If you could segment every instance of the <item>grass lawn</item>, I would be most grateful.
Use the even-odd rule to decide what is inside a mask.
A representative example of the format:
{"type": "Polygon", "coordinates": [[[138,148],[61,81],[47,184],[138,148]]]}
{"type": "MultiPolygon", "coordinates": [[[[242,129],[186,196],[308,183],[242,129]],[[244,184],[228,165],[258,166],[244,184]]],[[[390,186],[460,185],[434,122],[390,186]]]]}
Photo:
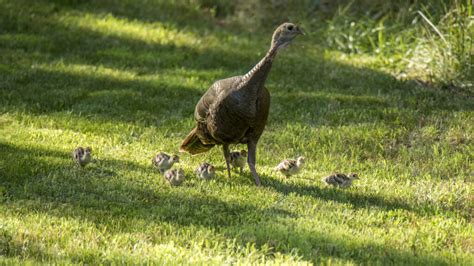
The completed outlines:
{"type": "Polygon", "coordinates": [[[72,263],[241,264],[253,263],[380,264],[474,264],[473,213],[474,102],[472,97],[423,87],[412,81],[401,81],[380,69],[381,58],[359,55],[348,55],[325,48],[314,29],[305,28],[308,33],[278,55],[267,83],[272,99],[269,121],[258,147],[256,168],[262,176],[263,188],[257,188],[247,168],[242,176],[235,171],[231,180],[226,177],[221,149],[217,148],[197,157],[182,153],[180,166],[186,171],[188,179],[182,187],[170,187],[151,166],[151,158],[159,151],[176,153],[181,142],[193,126],[193,107],[214,80],[245,73],[266,53],[272,32],[264,29],[251,30],[220,26],[190,6],[167,3],[173,1],[18,1],[0,0],[0,264],[72,263]],[[302,174],[287,180],[271,170],[283,158],[304,155],[308,163],[302,174]],[[361,180],[348,190],[333,189],[322,184],[320,178],[335,171],[359,173],[361,180]],[[76,168],[71,161],[71,151],[78,145],[93,147],[94,162],[83,169],[76,168]],[[196,179],[192,171],[201,161],[210,161],[218,167],[218,177],[208,182],[196,179]]]}

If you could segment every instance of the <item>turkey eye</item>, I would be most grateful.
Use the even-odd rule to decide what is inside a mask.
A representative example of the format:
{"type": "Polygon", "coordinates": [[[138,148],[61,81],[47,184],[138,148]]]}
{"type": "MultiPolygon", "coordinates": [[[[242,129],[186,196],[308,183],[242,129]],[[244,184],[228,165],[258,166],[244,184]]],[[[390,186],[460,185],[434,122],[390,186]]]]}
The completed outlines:
{"type": "Polygon", "coordinates": [[[286,28],[291,31],[293,30],[293,26],[291,25],[286,28]]]}

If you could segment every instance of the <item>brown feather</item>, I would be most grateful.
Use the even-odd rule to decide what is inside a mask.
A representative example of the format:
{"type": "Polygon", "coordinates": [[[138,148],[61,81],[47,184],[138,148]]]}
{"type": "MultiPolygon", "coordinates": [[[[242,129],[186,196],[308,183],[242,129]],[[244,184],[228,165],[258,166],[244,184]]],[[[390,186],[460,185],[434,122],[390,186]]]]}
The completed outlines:
{"type": "Polygon", "coordinates": [[[206,152],[211,149],[214,145],[212,144],[204,144],[200,139],[196,133],[197,129],[197,127],[195,127],[188,135],[185,139],[181,145],[180,150],[180,152],[188,152],[193,155],[206,152]]]}

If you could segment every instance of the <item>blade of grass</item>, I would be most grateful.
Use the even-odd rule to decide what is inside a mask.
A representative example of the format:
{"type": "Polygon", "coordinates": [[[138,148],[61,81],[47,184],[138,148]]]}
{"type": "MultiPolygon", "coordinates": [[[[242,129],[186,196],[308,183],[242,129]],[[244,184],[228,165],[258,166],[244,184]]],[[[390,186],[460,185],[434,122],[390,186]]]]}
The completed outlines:
{"type": "Polygon", "coordinates": [[[420,11],[418,9],[417,13],[429,24],[438,35],[443,41],[447,46],[448,44],[448,43],[441,32],[439,30],[424,14],[420,11]]]}

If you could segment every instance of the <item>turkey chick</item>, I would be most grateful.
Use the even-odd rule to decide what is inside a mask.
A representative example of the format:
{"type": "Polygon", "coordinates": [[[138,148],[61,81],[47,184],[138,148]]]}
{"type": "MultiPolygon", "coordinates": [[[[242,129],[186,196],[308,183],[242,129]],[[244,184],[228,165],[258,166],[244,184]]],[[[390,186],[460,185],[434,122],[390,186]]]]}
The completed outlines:
{"type": "Polygon", "coordinates": [[[198,166],[198,167],[195,172],[198,177],[202,179],[208,180],[211,179],[215,177],[215,167],[209,163],[205,162],[198,166]]]}
{"type": "Polygon", "coordinates": [[[246,150],[242,150],[240,151],[234,151],[230,153],[230,164],[231,164],[233,168],[238,168],[240,169],[240,173],[242,173],[243,169],[245,166],[247,162],[247,152],[246,150]]]}
{"type": "Polygon", "coordinates": [[[91,154],[92,150],[90,147],[86,147],[85,150],[83,147],[79,147],[75,149],[72,154],[73,158],[73,161],[77,164],[82,167],[86,166],[91,160],[91,154]]]}
{"type": "Polygon", "coordinates": [[[165,180],[173,186],[178,186],[182,184],[184,182],[185,178],[184,171],[180,168],[178,169],[174,169],[166,171],[164,175],[165,180]]]}
{"type": "Polygon", "coordinates": [[[330,175],[323,178],[322,177],[322,181],[328,185],[331,185],[337,187],[343,188],[347,188],[351,186],[352,185],[352,181],[355,180],[359,179],[358,175],[354,173],[351,173],[348,175],[341,173],[335,173],[330,175]]]}
{"type": "Polygon", "coordinates": [[[296,159],[286,159],[279,163],[275,168],[275,170],[280,172],[281,173],[287,178],[293,175],[295,175],[299,173],[303,167],[305,162],[305,157],[301,156],[296,159]]]}
{"type": "Polygon", "coordinates": [[[172,167],[174,163],[178,163],[179,161],[179,156],[175,155],[170,156],[167,154],[163,152],[159,152],[152,160],[152,165],[156,168],[163,174],[164,172],[172,167]]]}

